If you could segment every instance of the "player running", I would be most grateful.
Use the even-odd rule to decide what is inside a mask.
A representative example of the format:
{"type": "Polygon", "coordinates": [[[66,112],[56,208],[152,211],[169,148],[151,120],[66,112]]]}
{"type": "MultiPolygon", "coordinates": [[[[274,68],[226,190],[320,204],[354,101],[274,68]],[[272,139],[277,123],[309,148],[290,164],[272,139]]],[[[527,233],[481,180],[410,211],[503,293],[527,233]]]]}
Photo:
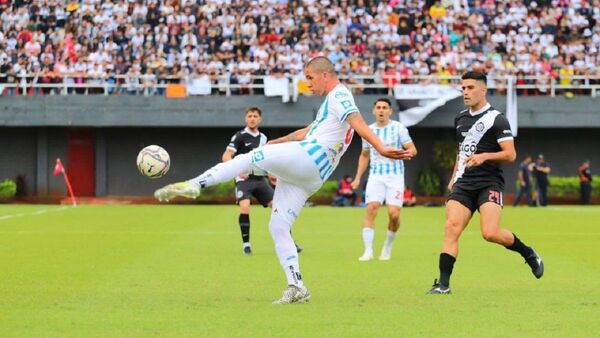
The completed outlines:
{"type": "Polygon", "coordinates": [[[490,106],[486,99],[487,79],[485,74],[478,72],[467,72],[462,77],[462,86],[464,103],[469,108],[461,112],[455,119],[454,125],[459,146],[459,150],[449,187],[450,192],[446,206],[445,236],[439,260],[440,277],[427,294],[450,294],[450,278],[458,253],[458,241],[461,234],[468,224],[474,212],[479,209],[481,234],[485,240],[505,246],[509,250],[517,252],[524,258],[536,278],[541,278],[544,272],[543,262],[534,249],[521,242],[517,236],[509,231],[500,227],[500,221],[503,202],[504,180],[500,164],[514,161],[516,157],[513,136],[508,121],[501,113],[490,106]]]}

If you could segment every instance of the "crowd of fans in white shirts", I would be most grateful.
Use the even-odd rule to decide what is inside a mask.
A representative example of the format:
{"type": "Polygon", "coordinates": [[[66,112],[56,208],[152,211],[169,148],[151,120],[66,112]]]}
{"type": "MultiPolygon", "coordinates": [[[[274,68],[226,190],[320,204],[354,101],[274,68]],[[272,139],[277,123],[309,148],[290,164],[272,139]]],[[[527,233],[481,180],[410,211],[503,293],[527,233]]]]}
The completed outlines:
{"type": "MultiPolygon", "coordinates": [[[[305,61],[317,55],[326,55],[335,65],[341,76],[351,83],[379,83],[387,85],[431,81],[432,75],[444,77],[458,75],[467,70],[483,70],[491,77],[514,74],[520,84],[537,84],[539,88],[526,93],[544,94],[548,83],[553,80],[560,84],[576,84],[578,75],[587,77],[586,83],[600,84],[600,0],[544,0],[534,1],[452,0],[446,1],[400,0],[380,1],[358,0],[269,0],[255,1],[211,0],[119,0],[111,1],[89,0],[73,1],[51,0],[0,0],[0,84],[13,83],[109,83],[116,88],[120,85],[128,92],[163,93],[155,89],[156,84],[177,83],[196,76],[207,76],[216,82],[225,81],[242,86],[260,82],[256,75],[283,74],[300,75],[305,61]]],[[[31,89],[32,93],[41,94],[50,93],[49,89],[31,89]]],[[[4,88],[4,94],[18,93],[18,88],[4,88]]],[[[251,88],[233,93],[252,93],[251,88]]]]}

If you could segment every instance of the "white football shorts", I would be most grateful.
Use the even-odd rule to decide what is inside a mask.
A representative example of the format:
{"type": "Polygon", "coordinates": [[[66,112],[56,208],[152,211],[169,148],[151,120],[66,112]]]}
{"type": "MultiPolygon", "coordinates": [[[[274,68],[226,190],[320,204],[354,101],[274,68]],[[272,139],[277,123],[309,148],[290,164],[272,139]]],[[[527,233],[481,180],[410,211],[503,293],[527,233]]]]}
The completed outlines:
{"type": "Polygon", "coordinates": [[[291,226],[299,214],[307,199],[321,187],[322,183],[316,163],[297,142],[288,142],[284,143],[267,145],[256,149],[251,152],[252,160],[253,165],[267,172],[278,179],[275,189],[273,200],[273,212],[277,212],[288,221],[291,226]]]}
{"type": "Polygon", "coordinates": [[[384,201],[388,205],[392,205],[402,207],[403,203],[404,183],[404,175],[370,175],[367,182],[365,197],[365,203],[376,202],[383,204],[384,201]]]}

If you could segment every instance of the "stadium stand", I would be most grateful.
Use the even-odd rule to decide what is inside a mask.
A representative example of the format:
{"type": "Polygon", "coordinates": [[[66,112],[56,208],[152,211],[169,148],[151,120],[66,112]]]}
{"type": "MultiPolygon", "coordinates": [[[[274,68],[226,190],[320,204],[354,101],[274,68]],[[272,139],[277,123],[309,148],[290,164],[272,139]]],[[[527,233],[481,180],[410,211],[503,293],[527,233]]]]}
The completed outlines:
{"type": "Polygon", "coordinates": [[[490,75],[491,87],[503,91],[502,76],[517,76],[521,94],[548,95],[550,86],[556,84],[563,87],[600,84],[600,0],[516,1],[468,0],[442,1],[317,1],[313,0],[295,1],[166,0],[68,1],[53,0],[21,1],[1,0],[0,5],[0,82],[4,87],[4,94],[52,94],[60,85],[68,89],[60,93],[87,93],[164,95],[167,84],[197,81],[198,86],[207,81],[213,84],[213,89],[199,94],[240,94],[261,93],[262,76],[275,74],[291,76],[301,73],[304,62],[319,53],[326,55],[349,84],[384,88],[398,82],[437,81],[444,83],[468,68],[486,71],[490,75]],[[233,90],[223,90],[233,84],[233,90]]]}

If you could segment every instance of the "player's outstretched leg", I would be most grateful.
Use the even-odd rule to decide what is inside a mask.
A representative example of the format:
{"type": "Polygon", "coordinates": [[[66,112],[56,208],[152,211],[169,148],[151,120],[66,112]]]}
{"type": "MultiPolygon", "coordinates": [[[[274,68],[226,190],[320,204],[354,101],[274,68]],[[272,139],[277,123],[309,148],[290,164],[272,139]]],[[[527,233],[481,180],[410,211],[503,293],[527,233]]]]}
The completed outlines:
{"type": "Polygon", "coordinates": [[[197,198],[200,194],[201,187],[194,183],[190,181],[184,181],[167,185],[155,191],[154,195],[156,199],[162,202],[167,202],[177,196],[180,196],[192,199],[197,198]]]}
{"type": "Polygon", "coordinates": [[[540,257],[533,248],[525,244],[513,233],[500,227],[500,222],[501,206],[492,202],[488,202],[480,205],[481,223],[480,224],[482,235],[486,241],[496,243],[504,246],[509,250],[519,253],[524,258],[526,263],[530,266],[532,272],[537,279],[541,278],[544,272],[544,266],[540,257]]]}
{"type": "Polygon", "coordinates": [[[189,198],[197,198],[200,194],[201,188],[221,183],[232,179],[242,173],[250,172],[252,167],[251,160],[252,152],[240,155],[229,161],[220,163],[193,179],[186,181],[170,184],[155,191],[154,196],[160,201],[168,201],[177,196],[189,198]]]}
{"type": "Polygon", "coordinates": [[[506,248],[512,251],[518,252],[525,260],[525,261],[529,266],[534,276],[538,279],[542,277],[544,273],[544,264],[541,258],[533,248],[526,245],[514,234],[512,234],[514,237],[514,241],[512,245],[506,246],[506,248]]]}

